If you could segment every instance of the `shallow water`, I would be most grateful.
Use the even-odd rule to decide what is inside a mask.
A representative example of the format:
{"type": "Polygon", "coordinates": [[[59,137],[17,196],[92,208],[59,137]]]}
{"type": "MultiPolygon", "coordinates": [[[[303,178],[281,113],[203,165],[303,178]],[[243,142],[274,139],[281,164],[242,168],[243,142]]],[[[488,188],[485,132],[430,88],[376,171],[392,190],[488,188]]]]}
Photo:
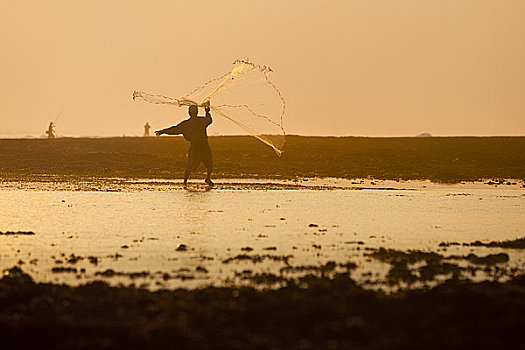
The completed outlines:
{"type": "MultiPolygon", "coordinates": [[[[104,181],[37,182],[1,183],[0,192],[0,231],[34,231],[35,235],[0,236],[0,270],[19,264],[37,280],[76,284],[99,279],[114,283],[143,285],[152,288],[196,287],[210,284],[219,285],[240,282],[237,274],[249,269],[253,273],[269,272],[278,273],[285,264],[283,257],[287,256],[290,266],[317,265],[332,261],[342,263],[354,260],[360,268],[354,273],[356,278],[369,272],[380,279],[388,267],[363,255],[364,249],[381,247],[438,251],[440,242],[501,241],[525,236],[525,190],[522,183],[504,186],[491,186],[481,183],[441,185],[424,182],[351,181],[328,179],[310,179],[297,182],[261,180],[254,181],[219,180],[216,188],[210,191],[203,185],[195,185],[184,191],[179,181],[113,180],[104,181]],[[260,264],[249,260],[223,262],[240,254],[267,255],[260,264]],[[117,276],[107,277],[96,275],[109,269],[126,273],[147,271],[150,275],[117,276]],[[74,267],[78,272],[52,272],[53,267],[74,267]],[[178,244],[184,244],[188,250],[176,251],[178,244]],[[72,254],[83,259],[67,262],[72,254]],[[97,263],[87,260],[89,256],[97,258],[97,263]],[[253,251],[243,251],[247,246],[253,251]]],[[[521,250],[449,247],[446,254],[461,254],[472,252],[482,255],[504,251],[512,258],[505,266],[525,268],[525,252],[521,250]]]]}

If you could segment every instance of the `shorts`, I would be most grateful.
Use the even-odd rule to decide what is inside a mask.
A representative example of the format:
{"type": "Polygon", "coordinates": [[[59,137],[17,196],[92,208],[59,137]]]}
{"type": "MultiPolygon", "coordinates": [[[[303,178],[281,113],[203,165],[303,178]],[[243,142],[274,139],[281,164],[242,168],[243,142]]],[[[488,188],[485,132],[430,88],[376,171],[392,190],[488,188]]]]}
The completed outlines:
{"type": "Polygon", "coordinates": [[[213,166],[213,161],[211,149],[208,145],[196,147],[194,145],[190,145],[188,152],[188,156],[187,160],[186,171],[196,171],[201,162],[204,164],[207,169],[211,169],[213,166]]]}

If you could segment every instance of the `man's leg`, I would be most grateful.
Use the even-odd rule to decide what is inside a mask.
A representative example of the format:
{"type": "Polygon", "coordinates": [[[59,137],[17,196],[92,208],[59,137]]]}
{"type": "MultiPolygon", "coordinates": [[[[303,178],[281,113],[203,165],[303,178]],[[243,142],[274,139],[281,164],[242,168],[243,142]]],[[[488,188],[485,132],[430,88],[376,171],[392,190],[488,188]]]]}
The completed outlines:
{"type": "Polygon", "coordinates": [[[187,182],[189,178],[189,176],[191,172],[188,168],[187,166],[184,174],[184,179],[183,184],[186,188],[187,185],[187,182]]]}
{"type": "Polygon", "coordinates": [[[184,186],[187,186],[187,182],[191,173],[194,169],[195,168],[195,164],[197,161],[196,157],[196,153],[192,147],[190,146],[189,151],[188,149],[187,162],[186,167],[184,175],[184,183],[183,181],[184,186]]]}
{"type": "Polygon", "coordinates": [[[209,186],[214,186],[214,184],[211,179],[211,175],[213,170],[213,166],[211,166],[207,168],[207,175],[205,181],[209,186]]]}
{"type": "Polygon", "coordinates": [[[209,147],[204,157],[203,162],[205,165],[207,169],[207,175],[205,181],[209,186],[214,186],[214,184],[211,179],[211,175],[213,170],[213,160],[211,150],[209,147]]]}

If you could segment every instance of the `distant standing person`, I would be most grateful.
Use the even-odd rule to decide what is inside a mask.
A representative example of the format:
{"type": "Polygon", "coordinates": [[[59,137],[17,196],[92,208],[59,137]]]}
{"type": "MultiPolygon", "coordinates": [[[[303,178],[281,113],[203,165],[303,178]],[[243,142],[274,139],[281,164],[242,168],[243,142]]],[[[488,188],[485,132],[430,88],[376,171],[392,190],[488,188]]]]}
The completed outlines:
{"type": "Polygon", "coordinates": [[[144,135],[142,136],[146,137],[150,136],[150,131],[151,127],[147,121],[146,124],[144,126],[144,135]]]}
{"type": "Polygon", "coordinates": [[[48,130],[46,132],[48,139],[51,139],[56,137],[54,128],[55,126],[53,122],[50,122],[49,127],[48,125],[48,130]]]}
{"type": "Polygon", "coordinates": [[[158,136],[163,134],[174,135],[182,134],[186,140],[191,142],[188,152],[187,159],[187,163],[184,176],[184,186],[187,186],[187,182],[190,174],[197,169],[201,162],[205,165],[207,172],[205,182],[210,186],[214,185],[211,180],[211,176],[213,169],[213,161],[211,149],[208,142],[207,128],[212,122],[209,105],[205,107],[206,116],[202,117],[198,117],[198,105],[191,105],[188,110],[190,118],[174,126],[154,132],[158,136]]]}

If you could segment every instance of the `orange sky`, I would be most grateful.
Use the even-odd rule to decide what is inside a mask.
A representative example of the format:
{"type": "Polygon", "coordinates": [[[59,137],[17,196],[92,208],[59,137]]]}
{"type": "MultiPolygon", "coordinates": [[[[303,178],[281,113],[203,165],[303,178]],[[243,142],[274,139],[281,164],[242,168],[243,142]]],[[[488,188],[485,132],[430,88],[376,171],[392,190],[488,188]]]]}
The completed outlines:
{"type": "MultiPolygon", "coordinates": [[[[139,135],[147,119],[156,130],[186,117],[186,111],[175,107],[151,105],[130,100],[134,89],[179,97],[204,82],[229,70],[234,59],[245,58],[274,68],[272,78],[287,100],[286,129],[290,134],[396,136],[429,132],[435,135],[525,135],[525,0],[349,0],[341,1],[279,0],[251,1],[243,0],[200,1],[70,0],[25,1],[3,0],[0,4],[0,95],[0,135],[43,135],[49,121],[54,119],[65,104],[64,112],[57,124],[58,135],[139,135]]],[[[218,121],[209,130],[210,134],[238,132],[234,125],[218,121]]]]}

